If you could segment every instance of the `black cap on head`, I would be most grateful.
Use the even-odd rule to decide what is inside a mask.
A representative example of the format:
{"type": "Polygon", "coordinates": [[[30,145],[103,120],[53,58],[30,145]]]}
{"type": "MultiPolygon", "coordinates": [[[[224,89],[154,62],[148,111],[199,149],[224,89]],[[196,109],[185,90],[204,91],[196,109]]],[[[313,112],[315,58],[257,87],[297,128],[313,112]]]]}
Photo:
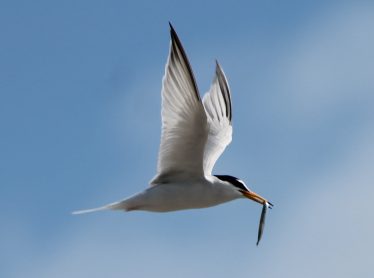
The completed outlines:
{"type": "Polygon", "coordinates": [[[223,181],[225,181],[231,184],[237,188],[244,191],[249,191],[249,190],[244,183],[244,182],[237,178],[229,175],[214,175],[214,176],[223,181]]]}

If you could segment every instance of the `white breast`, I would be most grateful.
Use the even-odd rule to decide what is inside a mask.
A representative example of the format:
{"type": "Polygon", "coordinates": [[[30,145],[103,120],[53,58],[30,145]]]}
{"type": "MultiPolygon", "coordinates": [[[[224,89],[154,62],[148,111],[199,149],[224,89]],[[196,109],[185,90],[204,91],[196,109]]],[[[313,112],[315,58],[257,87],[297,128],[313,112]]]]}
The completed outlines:
{"type": "Polygon", "coordinates": [[[229,185],[216,179],[212,179],[211,181],[205,179],[199,181],[191,182],[177,183],[161,184],[153,186],[140,193],[133,196],[121,202],[123,206],[126,210],[142,210],[159,212],[163,212],[187,209],[202,208],[213,206],[242,197],[242,196],[236,189],[229,185]]]}

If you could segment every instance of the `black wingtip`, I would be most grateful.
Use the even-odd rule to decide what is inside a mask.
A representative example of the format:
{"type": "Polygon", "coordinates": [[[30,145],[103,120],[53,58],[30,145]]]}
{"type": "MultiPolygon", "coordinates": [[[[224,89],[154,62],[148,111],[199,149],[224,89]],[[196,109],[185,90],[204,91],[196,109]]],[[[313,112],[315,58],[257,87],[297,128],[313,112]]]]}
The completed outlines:
{"type": "MultiPolygon", "coordinates": [[[[216,74],[219,76],[223,76],[225,80],[224,79],[224,83],[226,83],[226,78],[222,68],[220,64],[217,59],[215,59],[216,67],[216,74]]],[[[225,85],[226,87],[228,86],[226,85],[225,85]]]]}
{"type": "Polygon", "coordinates": [[[193,74],[192,69],[184,49],[180,40],[173,26],[169,20],[170,33],[171,39],[171,44],[170,55],[175,55],[175,57],[185,64],[189,72],[195,91],[196,96],[199,101],[201,100],[198,90],[194,75],[193,74]]]}
{"type": "Polygon", "coordinates": [[[169,20],[170,34],[172,38],[178,37],[177,36],[176,32],[171,22],[169,20]]]}
{"type": "Polygon", "coordinates": [[[217,59],[215,59],[216,65],[216,76],[218,79],[219,85],[223,95],[226,107],[226,116],[229,120],[231,124],[232,119],[232,115],[231,98],[230,91],[226,77],[222,68],[217,59]]]}
{"type": "MultiPolygon", "coordinates": [[[[183,49],[182,45],[178,36],[173,26],[169,20],[170,31],[170,35],[172,42],[177,44],[178,48],[183,49]]],[[[184,50],[183,51],[184,53],[184,50]]]]}
{"type": "Polygon", "coordinates": [[[222,72],[222,71],[221,67],[217,59],[215,59],[216,67],[216,72],[222,72]]]}

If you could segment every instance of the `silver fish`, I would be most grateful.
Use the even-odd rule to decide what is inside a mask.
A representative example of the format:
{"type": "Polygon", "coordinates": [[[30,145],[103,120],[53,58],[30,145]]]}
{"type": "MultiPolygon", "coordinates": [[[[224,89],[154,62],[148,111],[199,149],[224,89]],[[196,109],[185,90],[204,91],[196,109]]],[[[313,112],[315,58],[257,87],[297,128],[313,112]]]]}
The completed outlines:
{"type": "Polygon", "coordinates": [[[267,209],[272,207],[270,206],[273,205],[266,202],[265,202],[262,209],[261,216],[259,224],[258,237],[257,244],[255,245],[258,245],[262,237],[265,224],[265,220],[267,209]]]}

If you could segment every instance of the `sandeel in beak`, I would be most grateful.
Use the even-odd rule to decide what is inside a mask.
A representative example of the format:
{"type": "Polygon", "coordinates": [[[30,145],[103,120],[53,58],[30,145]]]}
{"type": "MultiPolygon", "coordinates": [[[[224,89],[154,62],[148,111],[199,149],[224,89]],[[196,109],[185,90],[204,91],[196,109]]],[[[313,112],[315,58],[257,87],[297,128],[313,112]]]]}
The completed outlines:
{"type": "Polygon", "coordinates": [[[258,233],[258,238],[256,246],[257,245],[258,245],[262,237],[265,224],[265,220],[266,214],[268,208],[272,209],[273,205],[273,204],[269,202],[265,202],[264,201],[263,206],[260,219],[258,233]]]}

